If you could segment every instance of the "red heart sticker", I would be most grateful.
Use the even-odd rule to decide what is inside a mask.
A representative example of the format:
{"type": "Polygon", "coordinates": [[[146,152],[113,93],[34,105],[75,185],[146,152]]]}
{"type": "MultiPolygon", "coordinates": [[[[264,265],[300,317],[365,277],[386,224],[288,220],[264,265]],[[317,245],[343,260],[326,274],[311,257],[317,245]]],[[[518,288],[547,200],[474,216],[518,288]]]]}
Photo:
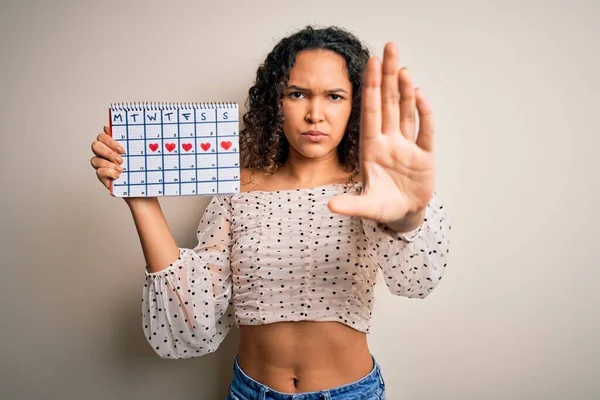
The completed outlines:
{"type": "Polygon", "coordinates": [[[171,152],[175,149],[176,146],[175,143],[166,143],[165,146],[168,151],[171,152]]]}
{"type": "Polygon", "coordinates": [[[232,146],[232,142],[230,141],[225,141],[221,142],[221,147],[226,150],[227,150],[232,146]]]}
{"type": "Polygon", "coordinates": [[[201,148],[205,151],[207,151],[211,146],[211,144],[209,143],[201,143],[201,148]]]}
{"type": "Polygon", "coordinates": [[[182,144],[183,149],[187,152],[188,151],[192,148],[192,144],[190,143],[186,143],[182,144]]]}
{"type": "Polygon", "coordinates": [[[151,143],[153,144],[149,144],[149,148],[154,152],[158,149],[159,145],[155,143],[151,143]]]}

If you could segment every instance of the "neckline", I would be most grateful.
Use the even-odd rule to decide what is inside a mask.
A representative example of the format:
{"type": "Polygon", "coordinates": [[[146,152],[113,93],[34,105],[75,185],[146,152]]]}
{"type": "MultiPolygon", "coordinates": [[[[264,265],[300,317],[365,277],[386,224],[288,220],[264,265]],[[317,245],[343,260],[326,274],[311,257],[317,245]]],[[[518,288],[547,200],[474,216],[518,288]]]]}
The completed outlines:
{"type": "Polygon", "coordinates": [[[325,190],[342,186],[350,188],[353,188],[361,185],[361,182],[355,181],[351,186],[346,183],[334,183],[323,185],[318,186],[310,188],[283,189],[277,190],[258,190],[243,192],[239,192],[234,195],[235,196],[267,194],[279,194],[283,193],[304,192],[311,192],[321,190],[325,190]]]}

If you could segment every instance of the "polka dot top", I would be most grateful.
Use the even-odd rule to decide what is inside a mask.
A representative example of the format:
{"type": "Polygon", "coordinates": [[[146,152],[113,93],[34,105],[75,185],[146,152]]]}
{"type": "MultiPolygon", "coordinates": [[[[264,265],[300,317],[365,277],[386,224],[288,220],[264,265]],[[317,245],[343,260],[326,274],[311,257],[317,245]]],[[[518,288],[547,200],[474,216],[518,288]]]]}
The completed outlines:
{"type": "Polygon", "coordinates": [[[331,213],[327,205],[332,196],[348,192],[360,193],[361,185],[334,184],[308,189],[242,192],[232,196],[214,196],[206,209],[197,230],[198,244],[194,249],[180,248],[179,258],[162,271],[151,273],[146,269],[142,305],[143,328],[149,343],[160,356],[166,358],[186,358],[203,355],[216,350],[234,323],[238,325],[256,325],[287,321],[336,321],[368,334],[374,302],[373,292],[378,270],[382,271],[389,290],[395,295],[423,299],[435,288],[444,274],[449,250],[451,226],[435,192],[427,208],[425,222],[412,232],[400,234],[375,221],[331,213]]]}

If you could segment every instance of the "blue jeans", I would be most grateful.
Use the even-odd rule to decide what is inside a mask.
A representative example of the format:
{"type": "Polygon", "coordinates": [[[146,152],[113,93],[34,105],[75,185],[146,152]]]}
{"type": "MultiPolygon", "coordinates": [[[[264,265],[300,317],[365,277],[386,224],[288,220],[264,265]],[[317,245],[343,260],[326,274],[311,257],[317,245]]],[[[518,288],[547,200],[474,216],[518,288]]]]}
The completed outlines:
{"type": "Polygon", "coordinates": [[[382,376],[380,366],[371,354],[374,366],[370,373],[359,380],[333,388],[310,392],[298,393],[282,393],[270,388],[251,378],[245,374],[239,365],[237,356],[235,357],[233,371],[233,379],[229,388],[229,393],[226,400],[385,400],[385,383],[382,376]]]}

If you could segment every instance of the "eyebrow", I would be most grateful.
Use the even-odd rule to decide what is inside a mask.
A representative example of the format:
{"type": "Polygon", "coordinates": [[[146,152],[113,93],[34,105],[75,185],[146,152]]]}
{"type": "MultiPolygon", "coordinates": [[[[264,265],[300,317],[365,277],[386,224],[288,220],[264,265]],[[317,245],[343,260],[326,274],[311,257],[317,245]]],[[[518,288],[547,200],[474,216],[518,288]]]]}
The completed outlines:
{"type": "MultiPolygon", "coordinates": [[[[301,87],[296,85],[291,85],[287,87],[286,90],[294,89],[295,90],[306,92],[310,92],[310,90],[306,88],[301,87]]],[[[343,92],[347,94],[349,92],[342,88],[333,88],[335,89],[330,89],[325,91],[326,93],[343,92]]]]}

